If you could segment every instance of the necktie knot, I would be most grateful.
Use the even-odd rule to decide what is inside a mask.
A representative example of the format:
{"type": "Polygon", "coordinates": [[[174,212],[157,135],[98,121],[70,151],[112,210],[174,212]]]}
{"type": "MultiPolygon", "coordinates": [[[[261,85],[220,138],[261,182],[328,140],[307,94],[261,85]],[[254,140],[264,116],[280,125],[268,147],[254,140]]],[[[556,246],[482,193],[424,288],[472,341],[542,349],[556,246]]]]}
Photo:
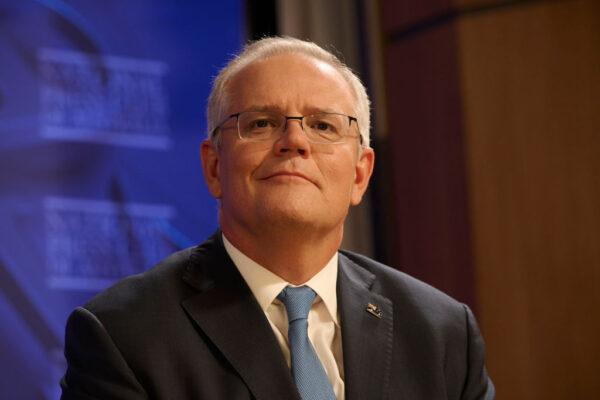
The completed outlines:
{"type": "Polygon", "coordinates": [[[307,319],[310,309],[317,294],[309,287],[305,286],[296,287],[288,286],[283,289],[277,297],[284,305],[288,315],[288,320],[290,323],[299,319],[307,319]]]}

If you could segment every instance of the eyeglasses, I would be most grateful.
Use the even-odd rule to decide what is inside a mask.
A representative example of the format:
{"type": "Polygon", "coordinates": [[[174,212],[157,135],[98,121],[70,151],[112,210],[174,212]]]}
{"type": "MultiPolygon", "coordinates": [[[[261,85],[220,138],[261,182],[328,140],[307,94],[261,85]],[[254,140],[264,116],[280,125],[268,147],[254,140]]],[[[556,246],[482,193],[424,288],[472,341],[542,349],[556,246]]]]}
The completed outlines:
{"type": "Polygon", "coordinates": [[[362,146],[362,137],[358,129],[356,118],[345,114],[324,112],[303,116],[285,116],[279,113],[270,111],[245,111],[228,116],[213,132],[218,131],[230,118],[236,118],[237,122],[238,135],[240,139],[250,141],[262,141],[273,140],[279,137],[287,127],[288,120],[298,120],[309,142],[316,143],[337,144],[343,142],[345,137],[354,137],[359,139],[362,146]]]}

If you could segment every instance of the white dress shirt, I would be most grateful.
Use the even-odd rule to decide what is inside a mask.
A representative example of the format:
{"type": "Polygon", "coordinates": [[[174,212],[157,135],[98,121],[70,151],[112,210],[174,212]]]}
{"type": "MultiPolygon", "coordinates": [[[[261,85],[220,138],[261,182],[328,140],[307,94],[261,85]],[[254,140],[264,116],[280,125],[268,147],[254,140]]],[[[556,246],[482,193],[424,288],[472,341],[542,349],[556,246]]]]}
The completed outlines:
{"type": "MultiPolygon", "coordinates": [[[[341,331],[338,317],[336,288],[338,265],[338,253],[336,252],[323,269],[304,284],[314,290],[317,295],[310,310],[308,318],[308,336],[324,368],[338,400],[344,399],[344,382],[341,331]]],[[[269,322],[282,351],[287,364],[291,365],[289,345],[287,336],[288,330],[287,313],[284,306],[276,297],[287,285],[294,286],[252,260],[232,245],[223,235],[225,249],[251,290],[265,314],[269,322]]]]}

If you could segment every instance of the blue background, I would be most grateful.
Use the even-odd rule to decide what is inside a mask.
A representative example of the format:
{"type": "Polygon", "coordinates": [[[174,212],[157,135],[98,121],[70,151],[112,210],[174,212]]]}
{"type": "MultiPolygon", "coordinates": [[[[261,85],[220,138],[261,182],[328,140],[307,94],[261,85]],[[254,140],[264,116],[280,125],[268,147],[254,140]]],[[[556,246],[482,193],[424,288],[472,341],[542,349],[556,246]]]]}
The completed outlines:
{"type": "Polygon", "coordinates": [[[145,270],[166,254],[201,241],[216,229],[216,204],[205,189],[198,159],[199,142],[205,137],[204,107],[212,78],[243,42],[242,5],[239,1],[223,0],[216,2],[153,1],[1,1],[0,8],[0,391],[1,399],[56,399],[59,395],[58,381],[66,368],[62,352],[64,324],[71,310],[120,277],[145,270]]]}

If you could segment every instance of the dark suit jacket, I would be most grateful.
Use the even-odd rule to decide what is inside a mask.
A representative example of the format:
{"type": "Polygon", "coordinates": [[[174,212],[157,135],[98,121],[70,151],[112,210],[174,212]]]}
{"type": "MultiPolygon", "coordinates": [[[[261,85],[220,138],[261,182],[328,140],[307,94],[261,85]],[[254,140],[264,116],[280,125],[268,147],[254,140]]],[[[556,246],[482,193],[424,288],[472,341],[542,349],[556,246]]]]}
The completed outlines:
{"type": "MultiPolygon", "coordinates": [[[[200,246],[175,253],[147,272],[121,281],[73,312],[67,323],[65,352],[69,367],[61,383],[63,391],[62,399],[274,399],[299,399],[289,370],[266,317],[223,247],[221,237],[218,233],[200,246]]],[[[384,399],[493,399],[494,389],[484,368],[484,346],[473,316],[468,308],[433,288],[404,274],[360,255],[342,251],[340,255],[337,291],[341,317],[346,400],[384,399]],[[377,306],[380,317],[366,311],[368,303],[377,306]]]]}

